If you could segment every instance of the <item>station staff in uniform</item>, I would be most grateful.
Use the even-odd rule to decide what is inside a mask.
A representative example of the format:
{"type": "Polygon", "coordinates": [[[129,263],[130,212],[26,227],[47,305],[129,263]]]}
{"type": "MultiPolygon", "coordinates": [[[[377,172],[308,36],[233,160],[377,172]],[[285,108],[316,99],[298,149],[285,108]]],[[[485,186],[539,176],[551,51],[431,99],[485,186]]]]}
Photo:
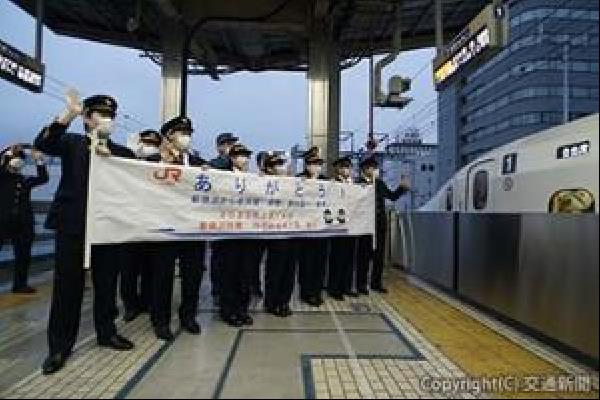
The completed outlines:
{"type": "MultiPolygon", "coordinates": [[[[321,292],[322,292],[327,265],[327,251],[328,243],[326,239],[317,238],[317,239],[306,238],[297,240],[297,253],[299,269],[300,300],[312,306],[319,307],[323,302],[321,292]]],[[[318,147],[313,147],[303,155],[304,161],[304,171],[296,177],[308,179],[317,179],[326,180],[327,178],[321,174],[322,168],[324,161],[320,156],[318,147]]]]}
{"type": "Polygon", "coordinates": [[[46,184],[49,179],[47,170],[41,153],[35,150],[31,150],[31,158],[37,163],[37,177],[24,177],[22,171],[25,164],[26,155],[23,146],[16,145],[7,148],[0,153],[0,250],[6,240],[12,242],[13,247],[15,268],[13,282],[12,293],[31,294],[37,292],[28,285],[28,273],[31,261],[31,250],[34,237],[34,217],[31,202],[31,189],[46,184]]]}
{"type": "MultiPolygon", "coordinates": [[[[355,297],[356,293],[352,291],[354,263],[355,237],[336,237],[331,239],[331,254],[329,266],[328,285],[328,294],[337,301],[344,301],[344,295],[355,297]]],[[[352,171],[352,161],[350,157],[344,157],[335,161],[333,165],[334,169],[334,181],[345,184],[353,184],[352,171]]]]}
{"type": "MultiPolygon", "coordinates": [[[[170,328],[175,259],[179,257],[179,265],[181,276],[181,290],[182,298],[179,310],[179,316],[181,327],[190,334],[200,334],[201,328],[196,319],[200,289],[203,273],[205,268],[204,263],[205,242],[195,242],[164,243],[154,247],[158,254],[152,255],[157,265],[153,265],[153,303],[151,311],[151,318],[155,331],[156,336],[160,339],[169,341],[173,340],[174,336],[170,328]]],[[[162,163],[190,166],[207,167],[206,161],[190,152],[193,129],[191,120],[186,117],[176,117],[163,124],[160,131],[162,138],[160,150],[160,158],[162,163]]]]}
{"type": "MultiPolygon", "coordinates": [[[[217,170],[228,171],[232,169],[230,156],[229,154],[232,147],[238,142],[239,138],[228,132],[217,135],[216,145],[218,156],[210,161],[210,167],[217,170]]],[[[220,275],[222,268],[223,255],[222,246],[222,241],[212,241],[211,246],[210,275],[212,291],[212,295],[216,303],[218,302],[221,284],[220,275]]]]}
{"type": "MultiPolygon", "coordinates": [[[[135,244],[122,245],[123,253],[123,267],[121,273],[120,288],[120,292],[125,311],[123,319],[127,322],[135,320],[142,313],[149,312],[152,300],[152,261],[150,258],[152,244],[142,243],[135,244]]],[[[139,132],[137,146],[135,149],[135,154],[139,160],[154,162],[160,161],[160,155],[159,150],[161,143],[161,137],[159,132],[155,130],[150,129],[139,132]]]]}
{"type": "MultiPolygon", "coordinates": [[[[253,324],[253,319],[249,314],[250,294],[253,277],[253,265],[252,258],[247,256],[254,250],[254,244],[252,240],[234,239],[222,241],[221,247],[223,260],[221,273],[220,312],[222,320],[228,324],[235,327],[253,324]]],[[[231,165],[231,171],[235,174],[243,174],[248,172],[250,157],[252,153],[245,145],[237,143],[230,149],[231,165]]]]}
{"type": "MultiPolygon", "coordinates": [[[[296,273],[296,260],[293,256],[294,246],[294,242],[290,239],[266,240],[267,254],[265,280],[265,307],[267,312],[276,316],[284,318],[293,315],[290,306],[290,302],[293,292],[296,273]]],[[[266,153],[261,163],[263,174],[267,176],[287,176],[286,160],[281,155],[273,153],[266,153]]]]}
{"type": "Polygon", "coordinates": [[[363,236],[359,238],[359,249],[357,275],[357,285],[359,293],[364,294],[368,294],[368,290],[367,286],[368,278],[369,263],[372,254],[373,265],[371,273],[371,289],[381,293],[387,293],[382,281],[383,275],[384,260],[385,240],[387,229],[387,221],[385,209],[385,199],[395,201],[410,191],[410,184],[403,178],[397,189],[392,191],[383,181],[380,177],[380,172],[377,160],[373,157],[369,157],[361,162],[360,167],[361,171],[361,175],[357,183],[365,185],[375,185],[376,197],[376,248],[374,254],[372,250],[372,240],[371,236],[363,236]]]}
{"type": "MultiPolygon", "coordinates": [[[[63,114],[42,130],[35,140],[34,147],[51,156],[60,157],[62,165],[62,177],[46,222],[47,228],[56,230],[55,268],[53,292],[48,331],[49,355],[43,365],[43,374],[51,374],[62,368],[76,341],[79,326],[85,277],[84,271],[85,231],[90,152],[95,151],[98,155],[134,158],[133,153],[125,147],[115,144],[109,139],[117,108],[116,100],[108,96],[100,95],[89,97],[81,103],[72,91],[67,97],[67,108],[63,114]],[[86,135],[66,133],[70,124],[79,115],[83,116],[86,135]]],[[[114,315],[119,264],[114,262],[115,246],[93,246],[91,258],[94,291],[94,320],[99,345],[117,350],[129,350],[134,347],[133,343],[118,334],[114,322],[114,315]]]]}

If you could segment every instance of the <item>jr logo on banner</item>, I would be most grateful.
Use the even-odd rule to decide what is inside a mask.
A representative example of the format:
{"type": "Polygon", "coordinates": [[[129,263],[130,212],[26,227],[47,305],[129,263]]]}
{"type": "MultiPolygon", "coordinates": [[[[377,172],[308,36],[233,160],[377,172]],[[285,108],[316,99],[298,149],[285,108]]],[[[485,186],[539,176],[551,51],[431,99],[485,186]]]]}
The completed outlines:
{"type": "Polygon", "coordinates": [[[319,237],[375,235],[374,188],[297,178],[264,176],[205,170],[192,167],[174,166],[108,157],[93,156],[90,168],[86,238],[88,245],[152,241],[194,241],[242,238],[280,239],[294,237],[319,237]]]}

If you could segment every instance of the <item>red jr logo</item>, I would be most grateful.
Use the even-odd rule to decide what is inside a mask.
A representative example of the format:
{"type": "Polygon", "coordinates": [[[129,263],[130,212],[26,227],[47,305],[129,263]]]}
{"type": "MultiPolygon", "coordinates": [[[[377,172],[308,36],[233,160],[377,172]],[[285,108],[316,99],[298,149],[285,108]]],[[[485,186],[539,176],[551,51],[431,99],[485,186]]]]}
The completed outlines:
{"type": "Polygon", "coordinates": [[[182,174],[182,170],[177,168],[166,168],[162,169],[153,171],[152,177],[157,181],[162,182],[166,184],[172,185],[180,181],[182,174]]]}

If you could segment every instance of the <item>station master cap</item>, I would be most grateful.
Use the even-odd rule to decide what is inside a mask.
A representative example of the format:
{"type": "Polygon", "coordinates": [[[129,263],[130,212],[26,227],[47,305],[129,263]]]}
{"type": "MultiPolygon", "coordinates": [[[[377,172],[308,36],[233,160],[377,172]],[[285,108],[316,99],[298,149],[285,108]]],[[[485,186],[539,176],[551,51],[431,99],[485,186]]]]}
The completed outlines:
{"type": "Polygon", "coordinates": [[[346,157],[342,157],[336,160],[333,164],[334,167],[343,168],[348,168],[352,167],[352,161],[350,156],[344,156],[346,157]]]}
{"type": "Polygon", "coordinates": [[[155,130],[149,129],[148,129],[139,133],[139,138],[141,142],[143,142],[159,146],[161,143],[161,136],[159,132],[155,130]]]}
{"type": "Polygon", "coordinates": [[[266,153],[266,154],[263,162],[265,167],[271,167],[285,165],[286,161],[285,157],[280,153],[272,152],[271,152],[266,153]]]}
{"type": "Polygon", "coordinates": [[[162,136],[166,136],[170,132],[174,130],[184,131],[191,134],[193,132],[192,123],[190,119],[186,117],[182,116],[178,116],[164,123],[161,128],[160,132],[162,136]]]}
{"type": "Polygon", "coordinates": [[[303,155],[304,160],[305,164],[323,164],[324,162],[320,155],[320,150],[317,146],[313,146],[306,152],[303,155]]]}
{"type": "Polygon", "coordinates": [[[240,143],[235,143],[232,147],[229,153],[231,157],[238,156],[251,156],[253,152],[250,150],[244,145],[240,143]]]}
{"type": "Polygon", "coordinates": [[[377,168],[379,165],[379,164],[376,158],[372,156],[364,159],[360,162],[360,167],[361,169],[365,169],[371,167],[377,168]]]}
{"type": "Polygon", "coordinates": [[[116,100],[110,96],[106,95],[95,95],[87,98],[83,100],[83,107],[84,113],[90,113],[96,111],[109,114],[113,118],[115,117],[117,110],[118,106],[116,100]]]}
{"type": "Polygon", "coordinates": [[[216,143],[218,146],[226,144],[233,144],[235,143],[240,139],[232,134],[234,133],[227,132],[226,133],[222,133],[217,136],[216,143]]]}

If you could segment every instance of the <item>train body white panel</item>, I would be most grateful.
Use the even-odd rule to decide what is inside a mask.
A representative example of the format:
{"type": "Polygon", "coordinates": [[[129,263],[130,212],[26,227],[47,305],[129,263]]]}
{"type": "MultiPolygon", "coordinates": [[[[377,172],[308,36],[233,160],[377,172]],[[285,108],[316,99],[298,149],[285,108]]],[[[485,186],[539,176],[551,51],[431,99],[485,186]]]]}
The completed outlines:
{"type": "Polygon", "coordinates": [[[489,213],[505,213],[548,212],[551,200],[556,193],[563,190],[584,190],[592,195],[594,202],[594,211],[598,214],[599,184],[599,143],[598,138],[599,118],[596,114],[570,123],[552,128],[513,142],[488,153],[464,167],[452,177],[420,211],[443,211],[489,213]]]}

